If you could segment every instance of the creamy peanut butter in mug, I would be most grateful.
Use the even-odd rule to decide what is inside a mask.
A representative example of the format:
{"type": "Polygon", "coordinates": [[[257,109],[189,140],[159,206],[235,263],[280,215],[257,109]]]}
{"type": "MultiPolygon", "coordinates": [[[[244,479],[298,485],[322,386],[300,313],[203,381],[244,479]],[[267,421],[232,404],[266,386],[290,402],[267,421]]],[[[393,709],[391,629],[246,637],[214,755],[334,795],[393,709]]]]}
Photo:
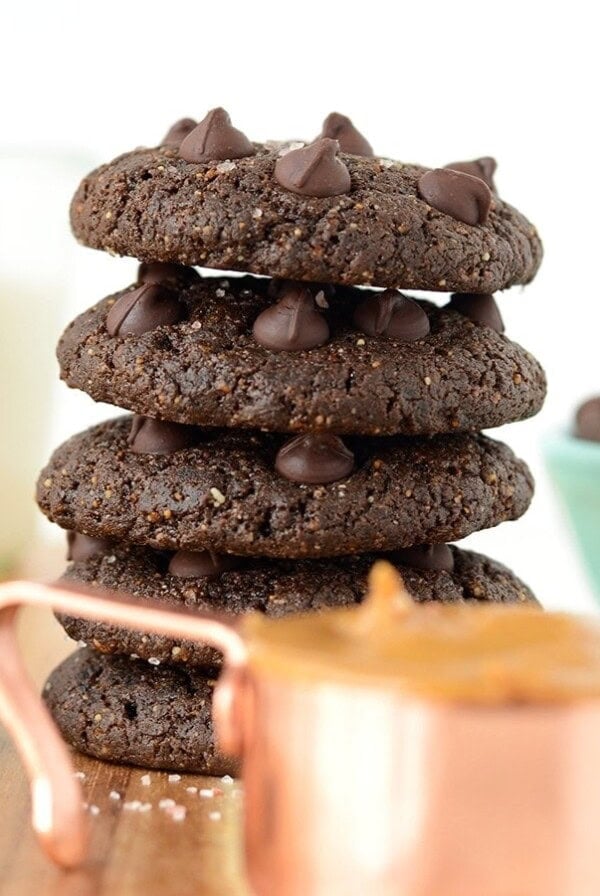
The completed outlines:
{"type": "Polygon", "coordinates": [[[359,606],[273,619],[254,613],[244,621],[243,632],[248,641],[250,665],[259,671],[297,678],[382,686],[423,698],[495,705],[505,703],[556,703],[600,697],[600,621],[562,613],[545,613],[538,608],[510,605],[413,603],[391,566],[379,563],[373,570],[369,598],[359,606]]]}

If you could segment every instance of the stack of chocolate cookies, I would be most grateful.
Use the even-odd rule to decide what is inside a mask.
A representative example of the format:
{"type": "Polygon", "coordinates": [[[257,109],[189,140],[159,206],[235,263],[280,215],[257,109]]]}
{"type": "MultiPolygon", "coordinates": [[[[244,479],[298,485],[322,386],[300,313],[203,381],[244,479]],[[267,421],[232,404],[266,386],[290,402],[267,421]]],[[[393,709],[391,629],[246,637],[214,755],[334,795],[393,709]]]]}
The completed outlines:
{"type": "MultiPolygon", "coordinates": [[[[533,279],[543,254],[536,231],[522,215],[498,197],[491,178],[496,164],[488,158],[432,170],[379,157],[347,118],[333,113],[311,143],[251,143],[219,108],[200,121],[180,120],[157,148],[133,150],[85,178],[71,204],[72,228],[82,244],[140,260],[134,284],[96,304],[69,325],[58,346],[62,377],[71,386],[131,412],[77,435],[57,450],[39,480],[38,499],[44,514],[70,532],[69,580],[190,608],[278,615],[361,601],[369,567],[383,553],[397,566],[416,601],[533,601],[525,585],[497,562],[447,543],[524,514],[534,487],[527,467],[505,446],[479,431],[534,415],[544,402],[545,378],[538,361],[506,336],[492,292],[533,279]],[[442,302],[418,301],[398,291],[407,288],[455,294],[442,302]],[[193,266],[230,272],[199,274],[193,266]]],[[[221,774],[236,770],[214,747],[209,705],[220,656],[198,645],[63,617],[65,631],[85,645],[51,674],[44,695],[66,739],[78,749],[100,758],[151,767],[221,774]]]]}

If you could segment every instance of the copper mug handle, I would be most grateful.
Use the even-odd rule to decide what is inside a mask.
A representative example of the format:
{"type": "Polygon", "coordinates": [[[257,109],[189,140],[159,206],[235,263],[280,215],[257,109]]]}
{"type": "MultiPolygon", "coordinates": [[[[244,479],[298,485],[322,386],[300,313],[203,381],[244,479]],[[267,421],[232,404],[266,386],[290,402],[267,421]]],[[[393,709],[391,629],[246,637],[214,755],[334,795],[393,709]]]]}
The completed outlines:
{"type": "Polygon", "coordinates": [[[222,749],[237,756],[241,751],[241,732],[239,726],[239,699],[246,672],[247,647],[232,616],[166,609],[157,602],[137,601],[131,596],[64,585],[48,585],[26,581],[14,581],[0,585],[0,721],[4,723],[18,749],[30,783],[33,827],[43,849],[55,863],[68,868],[81,864],[87,853],[88,827],[83,808],[81,786],[75,777],[70,755],[50,715],[28,676],[18,647],[15,625],[19,609],[25,605],[46,607],[65,613],[172,637],[180,637],[208,644],[225,654],[226,664],[214,696],[213,712],[222,749]]]}

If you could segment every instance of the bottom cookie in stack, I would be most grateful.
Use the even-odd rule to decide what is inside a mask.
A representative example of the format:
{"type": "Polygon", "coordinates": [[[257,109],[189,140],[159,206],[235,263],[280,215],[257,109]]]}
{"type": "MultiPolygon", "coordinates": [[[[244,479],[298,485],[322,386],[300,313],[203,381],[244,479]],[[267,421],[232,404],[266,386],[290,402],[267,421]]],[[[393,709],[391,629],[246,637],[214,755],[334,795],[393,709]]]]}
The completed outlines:
{"type": "MultiPolygon", "coordinates": [[[[70,637],[90,645],[74,653],[51,674],[44,692],[45,699],[66,740],[79,751],[105,760],[162,769],[220,775],[236,773],[236,763],[215,748],[211,715],[211,697],[221,657],[208,647],[62,615],[58,618],[70,637]]],[[[74,561],[63,577],[70,582],[127,592],[142,600],[161,601],[165,606],[239,613],[255,610],[274,616],[358,603],[365,595],[367,572],[378,554],[311,560],[273,560],[224,557],[206,552],[179,552],[171,554],[71,534],[71,550],[74,561]]],[[[530,590],[504,566],[479,554],[444,544],[413,548],[385,555],[399,570],[413,598],[418,601],[461,602],[536,602],[530,590]]]]}
{"type": "Polygon", "coordinates": [[[216,750],[211,712],[212,696],[217,671],[205,668],[154,666],[142,660],[120,655],[105,656],[87,647],[75,652],[53,671],[44,688],[44,698],[65,740],[82,753],[107,761],[158,769],[217,775],[237,774],[237,762],[216,750]]]}

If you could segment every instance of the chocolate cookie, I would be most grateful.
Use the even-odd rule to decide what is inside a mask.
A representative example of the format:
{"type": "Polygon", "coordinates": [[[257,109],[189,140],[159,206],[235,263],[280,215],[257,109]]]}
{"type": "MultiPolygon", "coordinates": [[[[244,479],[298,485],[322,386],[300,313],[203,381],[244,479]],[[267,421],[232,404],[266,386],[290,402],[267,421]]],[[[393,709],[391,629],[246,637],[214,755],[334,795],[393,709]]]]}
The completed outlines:
{"type": "Polygon", "coordinates": [[[148,261],[167,261],[302,280],[488,294],[532,279],[540,264],[543,250],[535,229],[519,212],[492,194],[483,179],[457,171],[432,171],[420,166],[336,152],[336,141],[327,138],[303,150],[307,157],[291,155],[299,145],[253,145],[252,155],[232,160],[187,161],[194,156],[193,151],[181,158],[176,145],[134,150],[95,170],[83,180],[71,204],[71,223],[76,237],[87,246],[148,261]]]}
{"type": "MultiPolygon", "coordinates": [[[[68,581],[133,594],[138,598],[164,602],[165,606],[239,613],[257,610],[276,617],[291,613],[317,611],[326,607],[350,605],[361,601],[365,594],[367,574],[377,555],[371,554],[325,560],[271,561],[246,559],[238,569],[224,571],[216,577],[175,575],[169,572],[169,556],[147,549],[121,545],[107,549],[105,553],[73,563],[63,577],[68,581]]],[[[451,546],[440,546],[442,558],[424,556],[426,568],[410,567],[407,562],[416,562],[411,554],[385,555],[399,570],[414,600],[446,603],[487,601],[509,603],[535,601],[530,590],[502,565],[481,555],[451,546]]],[[[195,666],[220,664],[220,655],[210,648],[188,641],[177,641],[161,636],[141,633],[98,622],[59,615],[59,620],[71,638],[84,642],[102,653],[134,654],[142,659],[195,666]]]]}
{"type": "MultiPolygon", "coordinates": [[[[345,444],[332,434],[298,436],[289,443],[281,435],[223,430],[197,431],[197,445],[167,454],[139,453],[138,438],[145,433],[136,424],[133,444],[127,444],[133,418],[125,417],[103,423],[68,440],[55,453],[39,479],[37,496],[41,508],[54,523],[94,536],[143,544],[160,549],[212,550],[216,552],[259,556],[312,557],[392,550],[414,544],[448,542],[523,514],[532,498],[533,484],[528,468],[506,446],[479,435],[447,435],[429,439],[393,437],[347,439],[345,444]]],[[[144,437],[143,451],[150,451],[149,437],[144,437]]],[[[160,450],[164,450],[164,440],[159,432],[160,450]]]]}
{"type": "MultiPolygon", "coordinates": [[[[405,305],[424,329],[415,330],[413,320],[400,322],[395,336],[373,333],[385,294],[349,288],[305,291],[292,284],[287,286],[251,277],[207,278],[164,292],[161,317],[156,303],[144,306],[150,287],[137,287],[111,297],[79,316],[67,329],[58,347],[62,376],[70,386],[84,390],[96,400],[108,402],[148,416],[206,426],[249,427],[282,432],[326,430],[350,434],[435,434],[454,431],[478,431],[529,417],[540,409],[547,389],[542,368],[530,354],[490,326],[478,325],[451,307],[439,308],[430,303],[406,300],[405,305]],[[290,331],[298,341],[317,340],[315,346],[298,352],[289,348],[290,331]],[[175,323],[161,324],[167,313],[177,314],[175,323]],[[279,352],[261,344],[258,340],[278,343],[279,352]],[[258,323],[266,320],[266,330],[254,335],[258,323]],[[126,315],[117,333],[115,320],[126,315]]],[[[477,297],[466,297],[466,312],[475,303],[477,297]]]]}
{"type": "Polygon", "coordinates": [[[223,755],[215,748],[211,709],[215,672],[154,666],[142,661],[119,656],[103,656],[89,649],[82,649],[71,655],[52,672],[44,688],[44,699],[65,740],[79,751],[102,760],[159,769],[215,775],[236,774],[236,761],[223,755]]]}

